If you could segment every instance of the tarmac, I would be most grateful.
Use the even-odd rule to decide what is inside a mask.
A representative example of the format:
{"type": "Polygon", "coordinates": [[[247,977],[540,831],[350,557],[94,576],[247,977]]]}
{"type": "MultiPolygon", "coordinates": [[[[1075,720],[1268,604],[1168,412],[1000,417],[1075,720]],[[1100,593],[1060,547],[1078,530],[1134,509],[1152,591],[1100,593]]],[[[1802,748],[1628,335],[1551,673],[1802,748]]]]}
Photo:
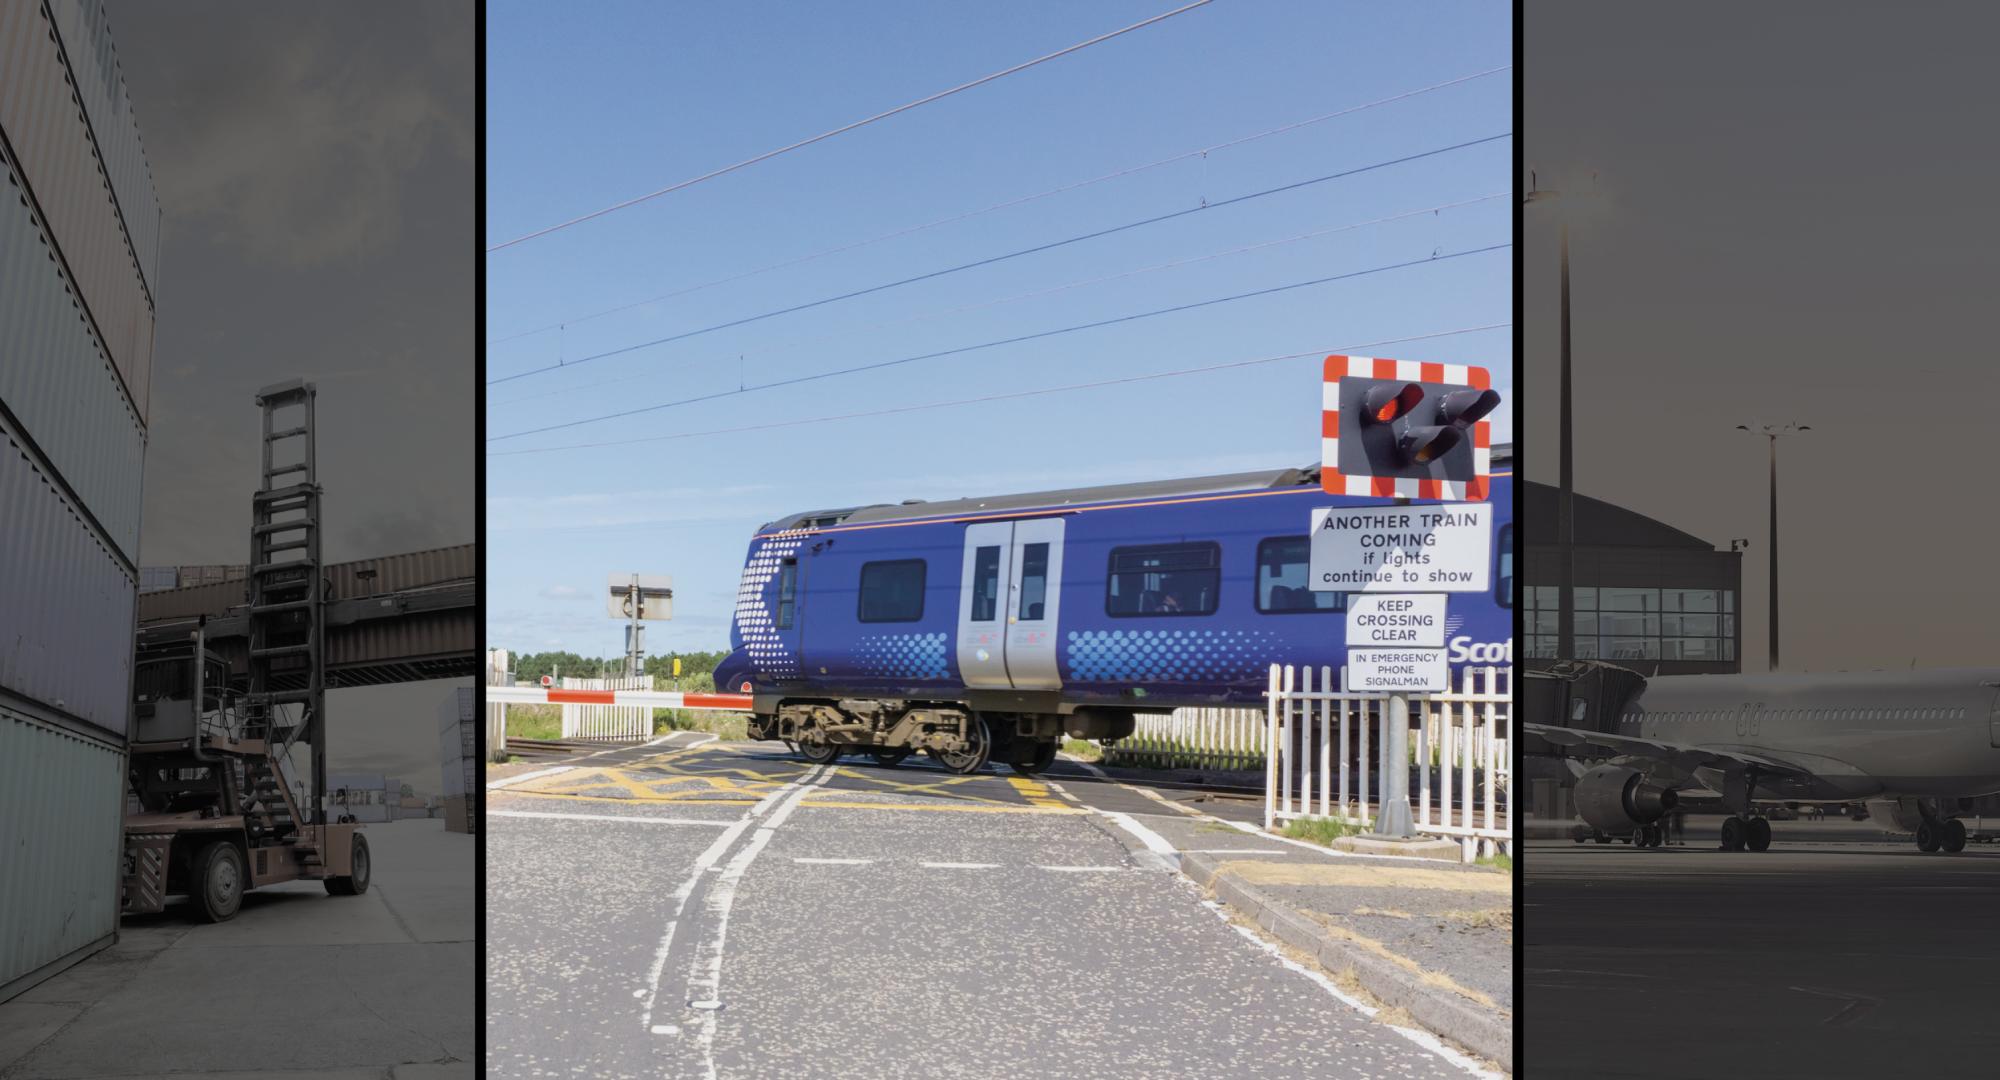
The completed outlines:
{"type": "Polygon", "coordinates": [[[364,827],[374,865],[369,891],[357,897],[330,897],[320,882],[296,882],[247,892],[237,917],[221,924],[196,923],[177,899],[161,914],[124,918],[116,944],[0,1006],[0,1078],[47,1080],[184,1080],[188,1076],[330,1080],[458,1080],[475,1076],[474,844],[471,835],[447,833],[440,819],[413,819],[364,827]]]}
{"type": "MultiPolygon", "coordinates": [[[[893,769],[850,758],[831,768],[811,766],[773,743],[691,745],[682,739],[517,767],[488,796],[488,1075],[697,1076],[1287,1076],[1329,1078],[1496,1076],[1497,1070],[1452,1047],[1305,952],[1182,874],[1190,857],[1269,866],[1228,869],[1228,881],[1297,864],[1263,887],[1299,890],[1290,901],[1389,884],[1318,880],[1322,867],[1453,873],[1437,864],[1345,855],[1258,834],[1261,802],[1221,799],[1166,777],[1155,790],[1065,761],[1037,779],[1000,769],[956,777],[917,757],[893,769]]],[[[1342,919],[1354,910],[1327,902],[1323,914],[1342,919]]],[[[1506,876],[1472,869],[1486,883],[1506,876]]]]}
{"type": "Polygon", "coordinates": [[[2000,1056],[2000,1033],[1991,1025],[1991,989],[2000,966],[2000,849],[1976,844],[1955,855],[1919,853],[1906,837],[1885,838],[1876,824],[1839,820],[1774,822],[1774,844],[1767,853],[1720,852],[1711,827],[1717,818],[1690,817],[1687,845],[1654,849],[1530,839],[1522,856],[1526,1012],[1523,1049],[1528,1075],[1539,1077],[1676,1078],[1707,1075],[1992,1077],[2000,1056]]]}

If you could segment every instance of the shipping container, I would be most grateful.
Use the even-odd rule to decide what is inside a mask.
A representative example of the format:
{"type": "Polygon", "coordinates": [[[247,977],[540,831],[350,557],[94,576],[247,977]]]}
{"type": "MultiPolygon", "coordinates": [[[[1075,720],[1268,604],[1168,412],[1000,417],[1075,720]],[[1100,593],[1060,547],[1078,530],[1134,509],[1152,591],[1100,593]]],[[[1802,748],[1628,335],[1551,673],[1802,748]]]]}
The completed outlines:
{"type": "MultiPolygon", "coordinates": [[[[139,206],[121,206],[75,76],[65,64],[61,35],[42,4],[8,3],[0,6],[0,124],[25,185],[28,204],[55,238],[62,261],[142,420],[147,415],[154,326],[153,292],[126,226],[127,217],[151,216],[156,236],[159,211],[149,180],[132,193],[139,206]]],[[[120,127],[101,117],[104,141],[114,141],[120,127]]]]}
{"type": "Polygon", "coordinates": [[[441,794],[448,797],[464,797],[477,792],[480,769],[477,744],[478,722],[478,690],[473,687],[459,687],[450,692],[441,704],[439,741],[442,778],[441,794]]]}
{"type": "Polygon", "coordinates": [[[0,703],[0,829],[0,851],[6,854],[0,869],[0,1002],[112,941],[118,926],[122,839],[124,747],[43,722],[0,703]]]}
{"type": "Polygon", "coordinates": [[[140,524],[160,214],[101,5],[95,0],[0,3],[0,295],[0,1001],[115,939],[121,905],[121,852],[133,662],[140,524]]]}
{"type": "Polygon", "coordinates": [[[66,483],[78,502],[95,518],[129,563],[137,561],[146,430],[120,379],[78,304],[45,227],[24,203],[17,170],[10,161],[4,165],[8,183],[0,195],[0,319],[0,400],[66,483]]]}
{"type": "MultiPolygon", "coordinates": [[[[107,738],[122,742],[127,729],[134,645],[136,579],[60,488],[59,477],[35,460],[29,446],[0,413],[0,613],[4,613],[6,632],[0,634],[0,690],[44,704],[52,711],[99,728],[107,738]]],[[[5,816],[15,797],[0,788],[0,816],[5,816]]]]}

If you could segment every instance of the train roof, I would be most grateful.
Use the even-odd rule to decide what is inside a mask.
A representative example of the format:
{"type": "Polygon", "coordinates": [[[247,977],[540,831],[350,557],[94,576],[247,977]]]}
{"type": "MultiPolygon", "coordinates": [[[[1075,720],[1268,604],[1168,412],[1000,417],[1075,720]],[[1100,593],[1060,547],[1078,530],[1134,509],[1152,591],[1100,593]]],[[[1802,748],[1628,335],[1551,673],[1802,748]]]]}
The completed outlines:
{"type": "MultiPolygon", "coordinates": [[[[798,513],[766,523],[756,531],[760,534],[776,531],[952,517],[981,513],[1265,490],[1284,490],[1319,484],[1321,466],[1316,463],[1305,467],[1086,487],[932,502],[919,499],[798,513]]],[[[1494,446],[1490,466],[1495,477],[1512,474],[1513,458],[1510,443],[1494,446]]]]}

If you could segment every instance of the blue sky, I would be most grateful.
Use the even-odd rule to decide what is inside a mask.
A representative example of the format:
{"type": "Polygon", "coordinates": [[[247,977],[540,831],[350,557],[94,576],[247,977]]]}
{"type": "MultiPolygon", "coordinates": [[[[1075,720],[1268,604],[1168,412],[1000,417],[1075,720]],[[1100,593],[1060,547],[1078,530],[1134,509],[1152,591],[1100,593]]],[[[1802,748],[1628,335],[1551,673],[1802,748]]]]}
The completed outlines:
{"type": "MultiPolygon", "coordinates": [[[[805,311],[488,386],[488,614],[490,643],[522,651],[621,652],[623,632],[598,599],[608,573],[638,571],[676,577],[675,619],[649,630],[649,652],[723,648],[746,541],[759,524],[799,510],[1305,465],[1318,460],[1319,363],[1316,356],[1227,371],[880,417],[544,453],[512,451],[700,432],[1048,387],[1380,341],[1511,320],[1510,248],[1173,314],[514,439],[500,436],[601,414],[1510,242],[1513,143],[1500,140],[805,311]],[[1130,272],[1471,199],[1471,204],[1143,273],[1130,272]]],[[[594,319],[583,316],[1508,64],[1512,15],[1505,5],[1264,4],[1227,0],[756,166],[488,256],[489,380],[1270,187],[1512,131],[1510,70],[1173,164],[594,319]]],[[[493,243],[680,181],[1171,9],[1175,3],[553,5],[495,3],[488,13],[488,241],[493,243]]],[[[1359,353],[1490,366],[1502,395],[1511,394],[1510,328],[1355,350],[1359,353]]]]}

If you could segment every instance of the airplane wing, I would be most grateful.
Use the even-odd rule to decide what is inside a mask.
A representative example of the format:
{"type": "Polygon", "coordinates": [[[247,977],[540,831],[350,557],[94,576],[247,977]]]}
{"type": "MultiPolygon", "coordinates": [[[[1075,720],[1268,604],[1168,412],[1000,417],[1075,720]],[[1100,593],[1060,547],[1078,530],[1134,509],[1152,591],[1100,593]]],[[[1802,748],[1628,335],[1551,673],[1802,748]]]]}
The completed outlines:
{"type": "Polygon", "coordinates": [[[1590,747],[1611,753],[1643,758],[1666,764],[1690,774],[1697,768],[1729,769],[1753,766],[1774,778],[1810,779],[1810,772],[1790,763],[1761,754],[1688,745],[1661,740],[1528,722],[1526,730],[1545,739],[1552,744],[1567,747],[1590,747]]]}

